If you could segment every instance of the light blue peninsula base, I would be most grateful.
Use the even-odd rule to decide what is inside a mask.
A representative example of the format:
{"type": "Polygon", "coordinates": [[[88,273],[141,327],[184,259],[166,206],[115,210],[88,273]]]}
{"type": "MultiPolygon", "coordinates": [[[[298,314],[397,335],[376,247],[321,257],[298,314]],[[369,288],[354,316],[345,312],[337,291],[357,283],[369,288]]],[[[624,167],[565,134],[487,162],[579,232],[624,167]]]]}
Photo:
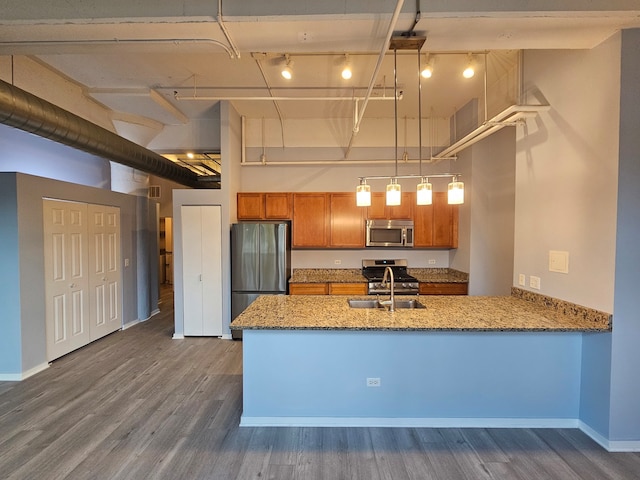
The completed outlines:
{"type": "Polygon", "coordinates": [[[579,427],[580,408],[582,332],[538,332],[396,331],[245,329],[243,333],[243,403],[242,426],[380,426],[449,427],[579,427]],[[367,386],[367,378],[380,378],[380,386],[367,386]]]}

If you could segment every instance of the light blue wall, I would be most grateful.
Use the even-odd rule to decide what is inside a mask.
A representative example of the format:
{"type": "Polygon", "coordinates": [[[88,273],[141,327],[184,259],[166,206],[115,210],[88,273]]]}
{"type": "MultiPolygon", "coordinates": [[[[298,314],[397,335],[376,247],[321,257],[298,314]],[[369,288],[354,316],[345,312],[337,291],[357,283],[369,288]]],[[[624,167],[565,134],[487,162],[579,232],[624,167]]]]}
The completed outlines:
{"type": "Polygon", "coordinates": [[[611,399],[610,395],[611,377],[611,341],[612,335],[608,333],[593,333],[584,335],[583,340],[581,386],[580,420],[604,438],[609,438],[609,432],[611,399]]]}
{"type": "Polygon", "coordinates": [[[15,128],[0,124],[0,171],[13,171],[106,189],[111,189],[111,177],[109,161],[15,128]]]}
{"type": "Polygon", "coordinates": [[[243,417],[345,417],[345,425],[350,417],[405,418],[473,418],[492,419],[577,419],[579,410],[581,347],[582,342],[580,333],[435,332],[290,331],[244,330],[243,335],[244,406],[243,417]],[[373,388],[365,386],[367,377],[380,377],[381,387],[373,388]]]}
{"type": "Polygon", "coordinates": [[[0,269],[0,305],[2,305],[2,313],[0,317],[0,324],[2,331],[0,338],[0,374],[14,374],[22,371],[21,358],[20,293],[19,272],[19,258],[17,254],[19,246],[17,198],[17,188],[14,175],[0,175],[0,265],[3,265],[0,269]]]}
{"type": "Polygon", "coordinates": [[[640,147],[639,127],[640,123],[640,56],[640,29],[622,31],[622,40],[619,168],[616,246],[616,262],[612,350],[610,439],[616,441],[631,440],[640,441],[640,378],[638,371],[640,364],[640,298],[637,285],[640,262],[640,165],[639,157],[640,147]]]}

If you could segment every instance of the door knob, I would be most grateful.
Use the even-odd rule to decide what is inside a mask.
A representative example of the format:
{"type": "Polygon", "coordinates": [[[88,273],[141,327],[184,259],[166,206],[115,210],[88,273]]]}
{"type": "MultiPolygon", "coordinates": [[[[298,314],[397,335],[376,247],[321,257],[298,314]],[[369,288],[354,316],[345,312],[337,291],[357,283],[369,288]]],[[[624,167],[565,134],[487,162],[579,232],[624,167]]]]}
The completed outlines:
{"type": "Polygon", "coordinates": [[[106,281],[106,277],[103,277],[102,280],[104,283],[106,281]]]}
{"type": "Polygon", "coordinates": [[[72,282],[69,286],[70,288],[74,288],[75,286],[74,282],[73,284],[72,282]]]}

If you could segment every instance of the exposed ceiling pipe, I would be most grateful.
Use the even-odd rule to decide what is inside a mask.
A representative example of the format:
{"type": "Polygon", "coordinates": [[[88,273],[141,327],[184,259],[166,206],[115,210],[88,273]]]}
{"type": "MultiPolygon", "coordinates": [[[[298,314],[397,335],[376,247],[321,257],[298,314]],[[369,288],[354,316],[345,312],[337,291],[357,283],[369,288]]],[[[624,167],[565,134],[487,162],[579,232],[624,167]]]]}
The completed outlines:
{"type": "Polygon", "coordinates": [[[206,181],[219,181],[219,176],[199,180],[198,175],[187,168],[182,167],[154,152],[134,143],[32,94],[0,80],[0,123],[8,125],[107,159],[184,185],[196,188],[207,188],[206,181]]]}
{"type": "Polygon", "coordinates": [[[202,44],[210,44],[224,49],[230,58],[234,58],[234,54],[228,46],[223,43],[216,40],[203,38],[185,38],[163,39],[116,39],[106,39],[94,40],[90,39],[84,40],[46,40],[24,41],[0,41],[0,47],[10,47],[14,50],[21,47],[27,48],[40,47],[88,46],[113,45],[123,46],[121,45],[151,45],[156,44],[160,45],[164,44],[179,45],[183,43],[202,44]]]}
{"type": "MultiPolygon", "coordinates": [[[[269,93],[270,97],[276,97],[273,93],[272,88],[268,81],[267,76],[259,56],[260,54],[253,53],[252,55],[257,65],[265,83],[265,85],[269,93]]],[[[285,145],[284,134],[284,126],[283,115],[279,105],[276,100],[272,100],[275,108],[278,114],[279,119],[281,128],[282,147],[286,146],[285,145]]]]}
{"type": "Polygon", "coordinates": [[[218,5],[217,21],[226,39],[234,53],[236,59],[240,59],[240,53],[238,49],[232,39],[223,21],[222,14],[222,0],[219,0],[218,5]]]}
{"type": "Polygon", "coordinates": [[[354,125],[348,145],[345,152],[344,158],[347,159],[350,153],[354,139],[358,132],[369,100],[386,53],[389,48],[390,40],[399,16],[404,0],[398,0],[396,7],[389,25],[385,40],[379,53],[377,62],[372,75],[370,81],[359,116],[358,122],[354,125]]]}

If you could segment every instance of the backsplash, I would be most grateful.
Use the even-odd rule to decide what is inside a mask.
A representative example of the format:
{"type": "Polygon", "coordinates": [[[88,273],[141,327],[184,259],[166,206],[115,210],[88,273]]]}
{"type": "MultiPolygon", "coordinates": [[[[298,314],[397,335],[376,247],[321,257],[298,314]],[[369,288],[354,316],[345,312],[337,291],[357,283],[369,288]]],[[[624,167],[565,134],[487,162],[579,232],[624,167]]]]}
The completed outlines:
{"type": "Polygon", "coordinates": [[[567,315],[576,316],[589,321],[595,324],[602,325],[611,328],[612,324],[612,314],[585,307],[569,302],[533,292],[516,287],[512,287],[511,291],[511,295],[518,298],[544,306],[552,308],[560,313],[567,315]]]}
{"type": "Polygon", "coordinates": [[[298,249],[292,250],[292,268],[323,268],[327,269],[342,268],[361,268],[363,259],[407,259],[410,268],[449,268],[449,250],[400,249],[384,249],[364,248],[362,249],[346,250],[342,249],[330,250],[326,249],[320,250],[304,250],[298,249]],[[430,259],[436,263],[429,263],[430,259]]]}

